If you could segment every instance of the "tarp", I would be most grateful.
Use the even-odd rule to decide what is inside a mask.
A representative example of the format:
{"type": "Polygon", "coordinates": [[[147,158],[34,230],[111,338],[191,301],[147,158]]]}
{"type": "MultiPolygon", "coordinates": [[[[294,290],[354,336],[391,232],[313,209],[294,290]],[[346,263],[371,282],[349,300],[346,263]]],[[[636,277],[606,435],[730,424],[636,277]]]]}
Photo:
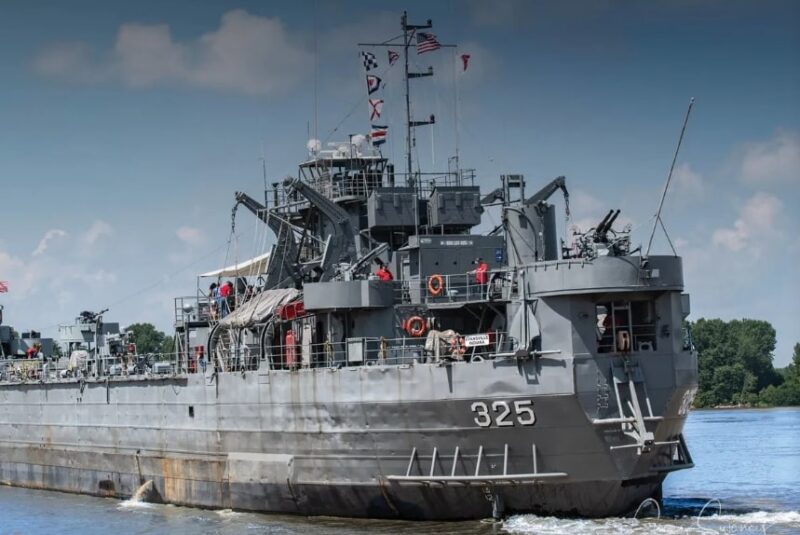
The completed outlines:
{"type": "Polygon", "coordinates": [[[199,275],[199,277],[229,277],[250,276],[259,275],[265,271],[269,261],[270,253],[268,252],[245,261],[216,270],[205,273],[199,275]]]}
{"type": "Polygon", "coordinates": [[[219,325],[223,326],[240,328],[249,326],[262,321],[269,317],[279,305],[289,302],[297,297],[300,292],[292,287],[287,289],[277,289],[264,291],[256,295],[245,303],[239,305],[237,309],[219,321],[219,325]]]}

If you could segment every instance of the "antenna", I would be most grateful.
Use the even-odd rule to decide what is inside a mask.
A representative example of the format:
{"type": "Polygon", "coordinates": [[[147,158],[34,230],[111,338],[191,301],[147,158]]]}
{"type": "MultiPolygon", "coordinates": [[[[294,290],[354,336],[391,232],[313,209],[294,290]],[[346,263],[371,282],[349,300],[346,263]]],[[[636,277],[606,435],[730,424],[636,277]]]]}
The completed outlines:
{"type": "Polygon", "coordinates": [[[314,1],[314,17],[313,21],[314,38],[313,42],[314,50],[314,91],[313,89],[314,97],[314,139],[318,139],[318,90],[319,68],[318,37],[317,1],[314,1]]]}
{"type": "MultiPolygon", "coordinates": [[[[418,121],[411,120],[410,95],[409,79],[433,76],[433,68],[429,66],[426,72],[409,72],[409,48],[413,47],[412,42],[417,30],[432,28],[432,20],[428,19],[426,24],[420,25],[408,24],[408,13],[404,11],[401,20],[403,34],[381,43],[358,43],[358,46],[379,47],[402,47],[404,52],[404,71],[406,118],[406,162],[407,180],[411,186],[413,169],[412,154],[414,139],[412,133],[412,129],[417,126],[430,125],[435,124],[435,115],[430,115],[428,120],[418,121]],[[402,43],[392,42],[402,37],[402,43]]],[[[439,48],[456,48],[456,45],[439,43],[439,48]]]]}
{"type": "Polygon", "coordinates": [[[427,23],[422,25],[414,25],[408,24],[407,12],[404,11],[401,21],[403,32],[404,66],[404,73],[406,105],[406,148],[407,170],[407,180],[410,180],[412,175],[412,150],[413,146],[412,127],[420,126],[435,123],[435,118],[432,114],[429,120],[425,121],[412,121],[411,117],[410,100],[410,87],[409,80],[412,78],[419,78],[433,75],[433,68],[429,67],[427,72],[418,73],[409,71],[409,49],[416,31],[420,29],[427,29],[432,27],[432,22],[429,18],[427,23]]]}
{"type": "Polygon", "coordinates": [[[262,158],[260,158],[262,165],[262,172],[264,191],[264,196],[265,206],[268,206],[268,186],[267,179],[266,158],[262,154],[262,158]]]}
{"type": "Polygon", "coordinates": [[[673,157],[668,176],[659,203],[648,244],[644,257],[647,258],[649,255],[656,230],[658,225],[660,224],[676,257],[677,253],[671,241],[661,218],[661,213],[665,199],[671,180],[678,155],[688,122],[689,117],[694,103],[694,98],[691,98],[687,109],[677,146],[673,157]]]}

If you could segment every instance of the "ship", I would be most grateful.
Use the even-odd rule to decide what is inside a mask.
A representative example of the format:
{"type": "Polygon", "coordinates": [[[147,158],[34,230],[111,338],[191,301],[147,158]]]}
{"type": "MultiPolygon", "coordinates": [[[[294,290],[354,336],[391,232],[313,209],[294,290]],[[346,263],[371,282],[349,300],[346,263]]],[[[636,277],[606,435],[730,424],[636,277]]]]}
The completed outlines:
{"type": "MultiPolygon", "coordinates": [[[[496,189],[481,192],[475,172],[455,166],[439,174],[412,167],[413,129],[436,120],[414,121],[407,106],[406,172],[399,170],[371,143],[311,144],[295,175],[266,186],[263,200],[238,191],[233,198],[233,227],[240,212],[274,235],[273,245],[252,258],[198,276],[196,294],[175,298],[175,351],[170,354],[138,356],[135,341],[107,326],[99,314],[85,314],[61,331],[65,357],[31,376],[6,376],[0,384],[0,484],[129,499],[145,484],[152,498],[176,505],[292,514],[418,520],[498,518],[515,513],[592,517],[624,515],[659,495],[668,474],[694,466],[682,431],[697,387],[697,359],[684,321],[691,311],[680,256],[651,254],[633,246],[630,227],[614,228],[621,210],[611,210],[592,227],[559,242],[556,194],[570,210],[566,178],[558,177],[535,186],[522,174],[501,175],[496,189]],[[476,232],[488,210],[500,212],[502,223],[488,232],[476,232]],[[112,346],[96,343],[99,334],[110,336],[112,346]]],[[[404,13],[400,40],[405,84],[427,73],[410,72],[408,58],[417,34],[432,24],[410,25],[404,13]]]]}
{"type": "MultiPolygon", "coordinates": [[[[26,358],[35,358],[40,360],[52,358],[55,346],[53,338],[43,337],[41,332],[33,330],[19,332],[13,326],[4,324],[4,306],[0,304],[0,362],[4,362],[5,366],[0,369],[0,378],[7,373],[20,373],[26,371],[19,367],[12,365],[15,360],[26,358]]],[[[1,293],[6,293],[7,287],[0,281],[1,293]]]]}

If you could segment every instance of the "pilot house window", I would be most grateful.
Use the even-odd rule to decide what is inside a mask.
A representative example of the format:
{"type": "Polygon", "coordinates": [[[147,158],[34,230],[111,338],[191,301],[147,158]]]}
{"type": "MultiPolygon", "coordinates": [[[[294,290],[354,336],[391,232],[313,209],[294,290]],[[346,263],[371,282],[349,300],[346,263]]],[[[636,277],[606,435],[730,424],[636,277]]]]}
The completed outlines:
{"type": "Polygon", "coordinates": [[[656,320],[653,301],[614,301],[596,304],[596,330],[599,353],[624,353],[634,351],[656,351],[656,320]]]}

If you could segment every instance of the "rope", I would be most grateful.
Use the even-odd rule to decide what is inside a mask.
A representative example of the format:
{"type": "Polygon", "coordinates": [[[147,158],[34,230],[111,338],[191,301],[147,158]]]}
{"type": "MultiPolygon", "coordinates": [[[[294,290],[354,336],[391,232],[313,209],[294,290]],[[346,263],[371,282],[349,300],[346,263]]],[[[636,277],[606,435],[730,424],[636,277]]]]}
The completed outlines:
{"type": "MultiPolygon", "coordinates": [[[[361,96],[349,111],[326,136],[324,140],[322,140],[321,145],[325,146],[324,145],[339,129],[344,123],[348,119],[355,113],[359,106],[360,106],[369,99],[369,93],[365,96],[361,96]]],[[[379,72],[379,76],[382,80],[391,67],[388,66],[379,72]]]]}

